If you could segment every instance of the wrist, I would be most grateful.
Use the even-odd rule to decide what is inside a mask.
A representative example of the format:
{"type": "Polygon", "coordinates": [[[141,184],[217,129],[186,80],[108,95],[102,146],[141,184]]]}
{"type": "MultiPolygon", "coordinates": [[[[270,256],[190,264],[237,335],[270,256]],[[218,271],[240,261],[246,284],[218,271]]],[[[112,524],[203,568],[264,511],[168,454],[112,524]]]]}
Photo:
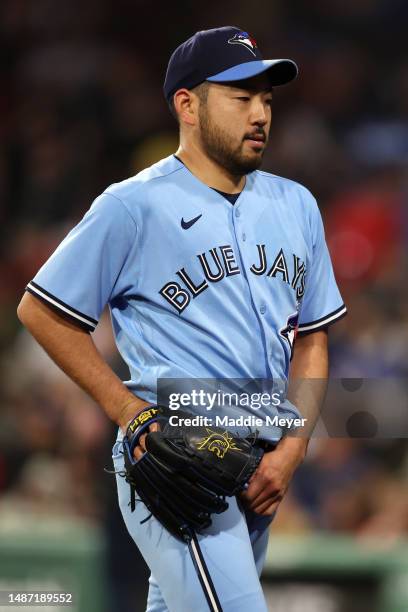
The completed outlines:
{"type": "Polygon", "coordinates": [[[309,440],[305,438],[300,438],[294,437],[286,436],[281,439],[276,448],[276,450],[284,454],[295,462],[297,466],[302,463],[306,455],[309,440]]]}
{"type": "Polygon", "coordinates": [[[126,401],[125,401],[121,408],[118,416],[116,420],[117,425],[121,428],[124,433],[126,433],[127,428],[131,420],[145,408],[151,405],[151,403],[140,399],[135,396],[133,396],[126,401]]]}

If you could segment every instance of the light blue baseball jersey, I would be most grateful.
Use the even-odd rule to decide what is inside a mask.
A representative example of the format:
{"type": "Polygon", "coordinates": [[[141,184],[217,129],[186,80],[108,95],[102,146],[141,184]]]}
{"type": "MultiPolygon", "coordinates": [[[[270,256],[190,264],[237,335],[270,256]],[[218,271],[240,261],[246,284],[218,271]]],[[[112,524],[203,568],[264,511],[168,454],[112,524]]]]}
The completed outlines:
{"type": "Polygon", "coordinates": [[[336,284],[324,236],[322,220],[315,200],[308,190],[295,182],[261,171],[247,174],[245,187],[233,206],[223,195],[199,181],[176,156],[170,156],[127,180],[110,186],[94,202],[79,224],[71,231],[29,284],[26,289],[90,331],[94,330],[105,306],[109,305],[117,346],[130,371],[131,380],[126,383],[133,392],[148,401],[156,401],[157,378],[234,378],[286,380],[296,333],[312,332],[324,328],[347,313],[336,284]]]}

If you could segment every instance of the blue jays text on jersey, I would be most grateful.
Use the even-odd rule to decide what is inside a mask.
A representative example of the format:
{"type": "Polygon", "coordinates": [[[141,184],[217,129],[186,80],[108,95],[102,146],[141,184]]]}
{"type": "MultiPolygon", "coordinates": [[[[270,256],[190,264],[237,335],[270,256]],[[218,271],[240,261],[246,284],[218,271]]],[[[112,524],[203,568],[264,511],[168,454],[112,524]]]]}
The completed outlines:
{"type": "MultiPolygon", "coordinates": [[[[211,248],[208,253],[197,254],[197,259],[202,268],[201,273],[204,277],[200,284],[195,284],[190,274],[183,268],[177,271],[176,275],[181,279],[183,286],[177,281],[169,281],[159,291],[167,301],[179,312],[183,312],[190,302],[191,298],[195,298],[209,287],[209,283],[218,282],[226,277],[241,273],[232,245],[222,245],[211,248]]],[[[257,245],[259,263],[251,265],[249,272],[258,275],[266,274],[269,278],[280,276],[283,281],[290,284],[295,291],[297,300],[302,299],[305,289],[305,276],[306,270],[304,262],[296,255],[292,253],[293,261],[293,273],[290,277],[288,264],[282,248],[278,253],[268,271],[265,244],[257,245]]]]}
{"type": "Polygon", "coordinates": [[[176,156],[170,156],[129,179],[111,186],[96,200],[80,222],[68,235],[28,285],[28,290],[92,332],[105,306],[109,305],[117,346],[130,371],[129,388],[143,399],[154,402],[158,378],[260,378],[285,380],[288,375],[291,353],[296,334],[318,330],[340,318],[346,311],[335,281],[320,214],[316,202],[308,190],[295,182],[260,171],[249,173],[243,190],[233,206],[224,196],[202,183],[176,156]]]}

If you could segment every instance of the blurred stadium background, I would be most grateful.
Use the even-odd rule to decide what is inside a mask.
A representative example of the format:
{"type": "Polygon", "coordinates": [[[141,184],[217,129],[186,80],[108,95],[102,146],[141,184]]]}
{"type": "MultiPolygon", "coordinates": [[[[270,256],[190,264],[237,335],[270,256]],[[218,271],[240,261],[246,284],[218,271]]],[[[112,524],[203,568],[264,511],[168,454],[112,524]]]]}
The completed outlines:
{"type": "MultiPolygon", "coordinates": [[[[0,6],[0,180],[1,248],[0,333],[1,337],[0,480],[0,589],[73,589],[78,595],[75,610],[82,612],[143,612],[147,572],[117,513],[113,477],[101,471],[110,464],[110,450],[116,432],[97,406],[67,380],[20,327],[14,312],[26,283],[103,188],[128,176],[175,150],[178,133],[160,91],[170,51],[196,30],[230,23],[252,31],[266,57],[292,57],[300,64],[300,76],[296,83],[276,92],[271,142],[263,168],[304,183],[316,196],[324,216],[328,241],[349,315],[331,331],[331,376],[402,379],[408,375],[407,203],[408,119],[408,52],[406,42],[408,6],[405,0],[262,0],[195,3],[182,0],[173,3],[131,0],[3,0],[0,6]]],[[[408,449],[405,439],[315,439],[305,460],[274,522],[264,583],[272,612],[401,612],[408,609],[408,449]]],[[[124,380],[128,374],[114,349],[107,315],[94,334],[100,350],[124,380]]]]}

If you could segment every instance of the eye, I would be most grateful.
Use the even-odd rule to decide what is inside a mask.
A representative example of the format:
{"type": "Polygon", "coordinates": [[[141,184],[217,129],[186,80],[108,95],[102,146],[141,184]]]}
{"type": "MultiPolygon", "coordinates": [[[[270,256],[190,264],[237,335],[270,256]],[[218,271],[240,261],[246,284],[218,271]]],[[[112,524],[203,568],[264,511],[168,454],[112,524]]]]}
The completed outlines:
{"type": "Polygon", "coordinates": [[[249,96],[241,96],[237,97],[238,100],[246,102],[250,100],[249,96]]]}
{"type": "Polygon", "coordinates": [[[272,102],[273,102],[272,98],[268,99],[266,99],[265,102],[267,105],[272,106],[272,102]]]}

